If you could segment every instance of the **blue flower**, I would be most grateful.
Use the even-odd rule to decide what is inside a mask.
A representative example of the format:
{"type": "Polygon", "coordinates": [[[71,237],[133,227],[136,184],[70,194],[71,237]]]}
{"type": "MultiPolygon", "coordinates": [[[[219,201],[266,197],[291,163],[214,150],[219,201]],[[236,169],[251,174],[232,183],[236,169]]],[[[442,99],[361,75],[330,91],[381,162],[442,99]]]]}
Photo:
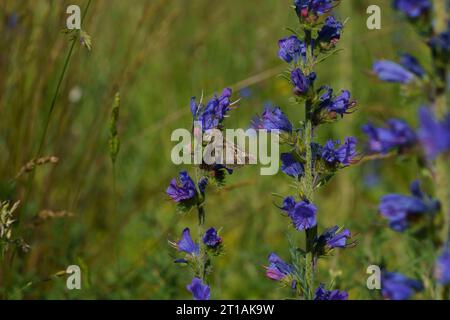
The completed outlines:
{"type": "Polygon", "coordinates": [[[390,194],[382,197],[379,207],[379,210],[382,215],[389,220],[391,228],[396,231],[401,232],[407,229],[412,218],[425,214],[433,214],[439,210],[439,202],[425,195],[420,189],[420,185],[418,181],[414,181],[410,187],[412,196],[397,194],[390,194]]]}
{"type": "Polygon", "coordinates": [[[187,290],[189,290],[193,295],[194,300],[209,300],[210,298],[210,287],[207,285],[203,284],[202,280],[196,277],[192,279],[192,283],[187,286],[187,290]]]}
{"type": "Polygon", "coordinates": [[[271,279],[277,281],[282,281],[286,277],[294,273],[294,269],[292,265],[288,264],[284,261],[277,255],[275,253],[271,253],[268,257],[269,265],[266,269],[266,276],[271,279]]]}
{"type": "Polygon", "coordinates": [[[316,289],[314,301],[315,300],[348,300],[348,294],[346,291],[334,290],[330,291],[325,289],[323,284],[322,284],[316,289]]]}
{"type": "Polygon", "coordinates": [[[315,78],[316,80],[316,75],[314,72],[310,74],[307,76],[298,68],[295,69],[291,71],[291,80],[294,86],[294,94],[298,95],[302,95],[306,94],[309,90],[309,88],[313,85],[315,78]]]}
{"type": "Polygon", "coordinates": [[[255,117],[252,121],[251,127],[255,129],[264,129],[268,131],[277,130],[289,132],[292,132],[292,125],[287,116],[283,113],[279,107],[273,107],[266,106],[261,116],[255,117]]]}
{"type": "Polygon", "coordinates": [[[298,178],[303,175],[304,171],[304,167],[303,164],[299,163],[294,157],[291,153],[282,153],[281,156],[282,165],[281,170],[287,175],[296,178],[298,178]]]}
{"type": "Polygon", "coordinates": [[[284,199],[282,210],[286,212],[289,217],[290,217],[295,228],[299,231],[310,229],[317,225],[317,207],[313,204],[305,200],[297,203],[293,197],[288,197],[284,199]]]}
{"type": "Polygon", "coordinates": [[[304,43],[299,40],[296,36],[289,36],[278,41],[279,48],[278,55],[280,58],[288,63],[292,62],[297,63],[300,58],[306,59],[306,47],[304,43]]]}
{"type": "Polygon", "coordinates": [[[172,179],[169,186],[166,191],[170,198],[172,198],[176,202],[182,202],[193,199],[197,196],[197,190],[195,184],[191,178],[186,171],[180,171],[179,178],[180,184],[178,184],[176,178],[172,179]]]}
{"type": "Polygon", "coordinates": [[[431,9],[432,5],[431,0],[394,0],[394,8],[402,12],[407,16],[414,19],[418,18],[421,16],[426,14],[431,9]]]}
{"type": "Polygon", "coordinates": [[[381,283],[382,287],[381,292],[385,299],[394,300],[406,300],[410,299],[412,295],[416,292],[422,291],[423,289],[422,283],[420,281],[411,279],[407,277],[400,273],[392,272],[382,272],[381,283]]]}
{"type": "Polygon", "coordinates": [[[331,140],[327,141],[321,151],[321,157],[327,162],[331,164],[341,164],[345,166],[350,165],[357,155],[356,146],[357,140],[353,137],[348,137],[345,139],[345,143],[337,148],[335,148],[335,144],[339,145],[340,143],[339,141],[335,141],[331,140]]]}
{"type": "Polygon", "coordinates": [[[228,88],[225,88],[220,96],[215,95],[205,106],[201,105],[197,105],[195,97],[191,98],[190,108],[195,120],[201,122],[202,128],[204,131],[216,128],[221,124],[225,117],[228,111],[230,111],[231,100],[232,90],[228,88]]]}
{"type": "Polygon", "coordinates": [[[422,78],[424,77],[425,73],[425,72],[423,68],[419,62],[414,56],[407,54],[402,54],[400,57],[400,64],[409,71],[416,75],[417,77],[422,78]]]}
{"type": "Polygon", "coordinates": [[[198,186],[201,193],[204,194],[206,188],[208,184],[208,180],[209,181],[207,177],[201,177],[198,183],[198,186]]]}
{"type": "Polygon", "coordinates": [[[308,17],[310,14],[314,16],[322,15],[329,12],[334,6],[336,0],[294,0],[294,3],[297,14],[300,17],[308,17]]]}
{"type": "Polygon", "coordinates": [[[189,228],[185,228],[182,233],[182,237],[181,240],[176,243],[175,246],[179,251],[184,252],[188,254],[193,255],[195,256],[199,254],[199,248],[197,244],[195,243],[191,237],[189,228]]]}
{"type": "Polygon", "coordinates": [[[381,60],[374,63],[373,69],[374,73],[378,76],[380,80],[388,82],[392,82],[396,83],[407,84],[411,83],[415,79],[415,75],[404,67],[394,62],[386,60],[381,60]]]}
{"type": "Polygon", "coordinates": [[[416,141],[416,136],[414,132],[405,121],[398,119],[390,119],[387,123],[389,128],[377,128],[370,124],[363,125],[363,132],[369,137],[369,147],[370,151],[375,152],[386,153],[396,148],[400,148],[411,147],[416,141]]]}
{"type": "Polygon", "coordinates": [[[450,21],[449,23],[448,30],[433,37],[428,43],[431,48],[437,53],[444,56],[445,61],[449,59],[448,55],[450,55],[450,21]]]}
{"type": "Polygon", "coordinates": [[[342,23],[337,20],[332,16],[330,16],[326,18],[325,23],[322,28],[319,32],[318,34],[318,38],[319,42],[323,42],[328,43],[335,44],[340,40],[341,34],[343,27],[342,23]]]}
{"type": "Polygon", "coordinates": [[[219,237],[216,230],[213,228],[209,228],[205,233],[205,234],[202,239],[204,244],[210,248],[216,249],[222,242],[222,238],[219,237]]]}
{"type": "Polygon", "coordinates": [[[329,250],[336,248],[343,248],[347,247],[347,239],[351,238],[351,232],[347,229],[340,230],[339,226],[335,226],[324,231],[317,239],[317,243],[319,247],[325,246],[329,250]]]}
{"type": "Polygon", "coordinates": [[[434,160],[439,154],[450,151],[450,113],[445,117],[443,121],[438,121],[430,109],[426,107],[422,107],[419,111],[419,115],[420,125],[418,132],[418,136],[422,146],[424,149],[427,156],[430,160],[434,160]]]}
{"type": "Polygon", "coordinates": [[[335,112],[340,115],[342,116],[347,113],[348,110],[353,106],[354,106],[355,102],[350,100],[351,95],[349,91],[347,90],[342,90],[341,94],[338,96],[329,104],[328,109],[331,112],[335,112]]]}
{"type": "Polygon", "coordinates": [[[435,271],[435,277],[439,283],[440,284],[445,286],[446,285],[450,284],[450,252],[447,246],[439,257],[436,262],[435,271]]]}

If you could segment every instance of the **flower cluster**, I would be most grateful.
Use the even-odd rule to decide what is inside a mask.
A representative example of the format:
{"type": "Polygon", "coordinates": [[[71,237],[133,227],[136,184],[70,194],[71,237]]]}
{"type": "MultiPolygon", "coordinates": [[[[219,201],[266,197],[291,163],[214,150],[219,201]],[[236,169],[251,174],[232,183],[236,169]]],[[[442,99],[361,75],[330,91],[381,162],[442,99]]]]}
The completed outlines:
{"type": "MultiPolygon", "coordinates": [[[[178,178],[171,179],[166,193],[184,212],[188,212],[195,208],[198,212],[199,228],[199,239],[193,239],[189,228],[184,228],[180,240],[169,243],[176,249],[185,256],[176,259],[174,263],[188,265],[195,275],[192,281],[186,289],[191,292],[195,300],[209,300],[211,289],[205,280],[212,271],[212,258],[223,253],[222,239],[216,229],[212,227],[204,231],[205,219],[205,207],[206,189],[211,178],[221,183],[225,171],[232,171],[222,165],[218,164],[206,166],[201,164],[195,168],[197,180],[193,180],[187,171],[181,171],[178,178]]],[[[231,89],[225,88],[220,96],[216,95],[204,105],[197,102],[195,97],[191,98],[190,108],[193,118],[193,122],[199,122],[203,130],[199,130],[194,125],[192,135],[196,138],[198,134],[207,134],[209,130],[214,129],[223,130],[223,122],[228,112],[232,109],[234,104],[231,99],[232,93],[231,89]]]]}
{"type": "Polygon", "coordinates": [[[299,19],[301,32],[285,37],[278,42],[278,56],[290,66],[284,75],[292,86],[293,98],[297,105],[305,105],[305,119],[299,127],[295,127],[286,114],[278,107],[272,108],[266,107],[261,115],[253,119],[252,128],[264,129],[275,134],[281,134],[280,142],[288,149],[280,155],[282,172],[294,179],[294,185],[298,186],[298,196],[286,195],[279,207],[290,222],[296,232],[304,232],[306,237],[306,248],[301,248],[291,243],[292,263],[286,262],[274,253],[269,254],[266,270],[267,277],[290,287],[295,294],[311,300],[343,300],[348,298],[348,294],[343,291],[325,289],[325,285],[321,284],[317,287],[314,283],[313,278],[319,258],[330,254],[336,249],[344,249],[353,244],[350,231],[337,226],[327,229],[318,235],[318,206],[312,201],[315,189],[325,184],[337,171],[358,162],[357,142],[354,137],[347,137],[342,144],[339,140],[330,139],[322,145],[314,140],[317,129],[320,125],[335,122],[355,110],[356,104],[348,90],[335,91],[328,84],[316,85],[319,80],[314,70],[318,60],[324,61],[329,53],[338,43],[342,34],[343,24],[329,13],[340,2],[332,0],[298,0],[293,2],[299,19]]]}
{"type": "MultiPolygon", "coordinates": [[[[437,21],[433,25],[430,14],[433,10],[433,2],[429,0],[394,0],[394,8],[406,16],[428,45],[433,59],[432,68],[426,69],[413,55],[403,54],[398,63],[387,60],[376,61],[373,66],[373,72],[383,81],[401,84],[406,94],[415,93],[426,96],[428,106],[419,108],[419,128],[415,131],[402,119],[390,119],[385,127],[378,128],[370,124],[364,125],[363,130],[368,137],[368,148],[370,152],[385,154],[393,150],[404,151],[416,151],[420,145],[424,152],[418,156],[422,171],[428,173],[435,185],[438,200],[422,192],[418,179],[411,184],[411,195],[389,194],[382,197],[379,206],[379,211],[382,216],[388,219],[390,228],[398,232],[411,231],[404,235],[420,238],[428,237],[437,250],[442,243],[446,244],[435,264],[435,278],[438,284],[445,285],[449,283],[450,260],[449,262],[447,231],[443,237],[436,232],[443,227],[441,214],[448,215],[448,185],[440,182],[442,176],[448,176],[445,164],[449,162],[444,157],[450,152],[450,114],[443,98],[447,89],[447,73],[449,61],[450,36],[449,29],[443,32],[437,29],[437,21]],[[442,159],[444,165],[437,165],[442,159]]],[[[395,272],[384,272],[382,276],[382,294],[385,299],[400,300],[410,299],[414,293],[423,290],[422,283],[395,272]]],[[[412,156],[415,152],[409,152],[412,156]]]]}

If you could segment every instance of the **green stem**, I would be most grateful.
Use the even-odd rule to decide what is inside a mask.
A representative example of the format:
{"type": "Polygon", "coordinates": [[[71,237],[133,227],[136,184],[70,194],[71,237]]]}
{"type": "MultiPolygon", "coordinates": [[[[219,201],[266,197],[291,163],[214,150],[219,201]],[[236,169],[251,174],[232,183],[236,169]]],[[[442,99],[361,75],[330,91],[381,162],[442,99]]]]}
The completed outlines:
{"type": "Polygon", "coordinates": [[[207,264],[206,257],[205,247],[203,244],[202,238],[204,233],[205,213],[205,212],[204,208],[202,204],[198,204],[197,206],[198,216],[198,233],[200,257],[200,264],[199,275],[203,282],[204,281],[206,277],[206,262],[207,264]]]}

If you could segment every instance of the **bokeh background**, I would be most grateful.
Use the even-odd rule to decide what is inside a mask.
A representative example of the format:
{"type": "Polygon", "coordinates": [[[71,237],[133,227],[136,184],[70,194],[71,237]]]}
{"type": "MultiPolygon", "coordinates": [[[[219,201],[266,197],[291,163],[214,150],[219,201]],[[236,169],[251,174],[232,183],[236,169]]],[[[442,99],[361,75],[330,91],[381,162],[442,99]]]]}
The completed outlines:
{"type": "MultiPolygon", "coordinates": [[[[301,121],[302,111],[289,103],[291,86],[277,76],[286,65],[277,57],[277,41],[290,33],[284,29],[297,23],[290,1],[190,0],[93,0],[82,27],[92,38],[92,50],[76,45],[56,102],[42,154],[57,156],[60,163],[44,165],[14,180],[21,167],[34,157],[60,74],[70,46],[70,35],[64,34],[67,5],[78,4],[83,10],[88,1],[4,0],[0,4],[0,199],[13,201],[20,200],[20,227],[14,229],[32,247],[28,253],[15,252],[3,265],[0,274],[0,296],[4,298],[87,299],[174,299],[191,298],[185,287],[191,280],[190,271],[172,263],[176,254],[167,242],[178,238],[184,227],[196,228],[197,216],[179,214],[164,192],[168,183],[183,167],[172,165],[170,134],[175,128],[190,128],[189,100],[191,96],[210,95],[227,87],[234,88],[235,98],[242,97],[240,105],[226,122],[228,128],[246,128],[265,103],[280,105],[293,120],[301,121]],[[117,90],[121,95],[119,130],[121,145],[116,167],[116,193],[113,187],[113,174],[108,148],[110,110],[117,90]],[[57,274],[71,264],[81,265],[83,273],[83,290],[68,291],[65,286],[66,278],[57,274]],[[74,215],[33,223],[42,210],[65,211],[74,215]]],[[[410,246],[403,237],[386,228],[386,222],[376,213],[380,195],[391,192],[407,192],[409,183],[420,175],[413,160],[388,158],[349,167],[336,176],[317,196],[320,229],[338,224],[350,228],[359,242],[356,248],[344,250],[320,262],[319,280],[349,291],[351,299],[380,299],[378,292],[366,289],[366,267],[384,262],[388,268],[420,279],[430,265],[425,242],[410,246]],[[425,249],[411,253],[413,247],[425,249]]],[[[214,260],[214,272],[211,280],[213,299],[284,299],[290,291],[265,278],[263,266],[270,251],[288,259],[286,232],[288,222],[275,207],[272,193],[289,194],[289,180],[281,174],[274,177],[260,176],[258,167],[253,166],[234,171],[223,188],[210,188],[207,202],[207,226],[220,227],[227,254],[214,260]]],[[[394,59],[402,52],[415,53],[426,66],[429,62],[428,51],[409,25],[393,11],[388,0],[344,0],[336,16],[348,20],[340,46],[344,51],[332,57],[319,67],[318,82],[350,90],[359,103],[359,110],[338,123],[321,128],[319,141],[353,135],[361,140],[360,152],[364,151],[361,125],[369,121],[378,123],[391,117],[402,117],[415,126],[417,104],[402,97],[399,86],[379,83],[369,72],[376,58],[394,59]],[[366,8],[377,3],[382,9],[382,30],[368,30],[366,8]]]]}

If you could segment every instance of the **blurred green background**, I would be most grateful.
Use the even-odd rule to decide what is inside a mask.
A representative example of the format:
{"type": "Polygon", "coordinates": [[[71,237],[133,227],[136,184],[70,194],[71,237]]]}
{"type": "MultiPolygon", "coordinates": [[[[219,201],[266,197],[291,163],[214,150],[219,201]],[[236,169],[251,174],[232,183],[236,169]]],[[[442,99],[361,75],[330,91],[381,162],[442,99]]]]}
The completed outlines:
{"type": "MultiPolygon", "coordinates": [[[[285,66],[277,56],[277,40],[289,34],[284,28],[297,25],[290,1],[148,0],[119,1],[93,0],[82,28],[93,38],[91,52],[77,43],[58,96],[42,154],[59,157],[59,164],[37,167],[32,178],[27,174],[12,182],[19,169],[34,157],[60,74],[70,45],[69,36],[61,32],[65,25],[67,5],[78,4],[83,10],[88,1],[3,0],[0,8],[0,200],[22,201],[19,212],[21,228],[15,228],[32,248],[28,253],[16,253],[4,263],[0,276],[2,298],[172,299],[191,298],[185,287],[191,280],[190,271],[173,264],[175,253],[167,241],[178,239],[184,227],[196,228],[196,214],[180,215],[164,193],[169,182],[183,167],[172,165],[170,134],[175,128],[190,128],[189,100],[191,96],[210,95],[228,86],[234,89],[234,97],[243,99],[226,123],[227,128],[247,128],[252,117],[261,111],[264,104],[270,102],[282,107],[294,121],[301,120],[302,112],[289,103],[290,85],[276,76],[285,66]],[[117,162],[117,191],[114,195],[112,168],[108,152],[109,116],[116,91],[122,95],[119,128],[121,147],[117,162]],[[67,291],[64,277],[51,276],[72,264],[79,264],[83,270],[83,290],[67,291]],[[31,224],[42,210],[72,212],[74,217],[50,219],[37,225],[31,224]]],[[[402,236],[390,231],[376,212],[380,196],[389,192],[407,192],[408,184],[419,175],[415,161],[387,159],[353,166],[342,171],[316,197],[320,228],[342,225],[351,229],[358,241],[357,248],[344,250],[320,262],[319,280],[328,283],[334,279],[337,288],[349,290],[351,299],[380,298],[366,288],[366,267],[385,261],[389,269],[403,272],[418,279],[429,266],[426,252],[418,259],[402,236]]],[[[267,255],[273,251],[288,259],[286,234],[288,222],[273,204],[272,192],[289,194],[289,180],[281,174],[274,177],[259,175],[259,167],[242,168],[229,177],[225,187],[208,189],[206,226],[221,227],[227,254],[214,260],[214,272],[211,278],[212,299],[281,299],[289,296],[289,291],[266,278],[263,271],[267,255]]],[[[342,19],[349,18],[340,45],[345,51],[331,58],[318,69],[318,83],[349,89],[359,103],[359,110],[336,124],[323,126],[319,141],[353,135],[363,140],[360,126],[370,120],[377,123],[392,117],[403,117],[415,126],[417,104],[402,98],[399,87],[378,82],[369,72],[375,58],[395,59],[402,52],[415,53],[426,66],[429,62],[427,50],[407,23],[392,11],[389,0],[355,0],[343,2],[335,14],[342,19]],[[368,30],[366,8],[377,3],[382,9],[382,30],[368,30]]]]}

